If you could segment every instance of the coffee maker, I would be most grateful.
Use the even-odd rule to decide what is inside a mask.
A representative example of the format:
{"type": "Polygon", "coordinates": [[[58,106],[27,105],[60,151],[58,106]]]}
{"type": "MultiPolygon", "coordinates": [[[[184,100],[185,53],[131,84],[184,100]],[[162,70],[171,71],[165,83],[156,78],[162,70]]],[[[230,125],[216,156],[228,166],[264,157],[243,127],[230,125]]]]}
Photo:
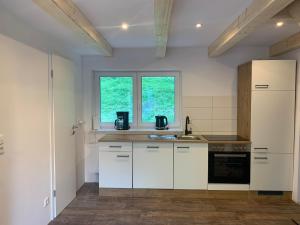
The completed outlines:
{"type": "Polygon", "coordinates": [[[120,130],[128,130],[130,128],[129,123],[129,112],[116,112],[117,116],[117,119],[115,121],[115,129],[120,130]]]}

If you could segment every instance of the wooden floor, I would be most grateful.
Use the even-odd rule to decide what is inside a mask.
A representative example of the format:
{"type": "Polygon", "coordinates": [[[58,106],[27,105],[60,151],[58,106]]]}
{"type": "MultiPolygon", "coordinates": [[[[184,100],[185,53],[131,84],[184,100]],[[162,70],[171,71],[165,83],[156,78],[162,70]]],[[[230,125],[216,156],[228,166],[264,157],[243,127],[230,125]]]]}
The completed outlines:
{"type": "Polygon", "coordinates": [[[116,194],[110,191],[104,192],[100,192],[101,196],[99,196],[99,190],[96,184],[86,184],[79,190],[77,198],[49,225],[199,225],[285,225],[294,225],[300,222],[300,206],[287,199],[278,197],[258,197],[252,192],[188,191],[152,191],[138,190],[130,192],[121,192],[118,197],[111,195],[116,194]]]}

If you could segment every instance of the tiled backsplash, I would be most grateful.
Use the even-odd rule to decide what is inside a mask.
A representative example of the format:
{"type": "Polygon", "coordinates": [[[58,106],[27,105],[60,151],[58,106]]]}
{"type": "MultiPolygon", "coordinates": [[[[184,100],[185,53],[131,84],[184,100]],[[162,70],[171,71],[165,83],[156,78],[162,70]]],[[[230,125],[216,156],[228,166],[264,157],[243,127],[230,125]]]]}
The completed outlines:
{"type": "Polygon", "coordinates": [[[234,96],[184,96],[183,99],[183,113],[184,119],[188,114],[191,120],[191,126],[194,134],[236,134],[237,126],[237,98],[234,96]]]}

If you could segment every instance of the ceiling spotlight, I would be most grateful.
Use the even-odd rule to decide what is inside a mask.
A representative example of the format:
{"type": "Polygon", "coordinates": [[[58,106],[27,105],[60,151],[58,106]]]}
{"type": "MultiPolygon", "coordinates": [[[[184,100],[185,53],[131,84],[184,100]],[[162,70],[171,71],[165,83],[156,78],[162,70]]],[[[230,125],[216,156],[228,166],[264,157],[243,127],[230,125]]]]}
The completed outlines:
{"type": "Polygon", "coordinates": [[[282,21],[278,21],[276,24],[277,27],[282,27],[284,24],[284,22],[282,21]]]}
{"type": "Polygon", "coordinates": [[[122,23],[121,27],[123,31],[124,30],[128,30],[129,26],[127,23],[122,23]]]}
{"type": "Polygon", "coordinates": [[[197,23],[199,24],[196,24],[196,28],[198,29],[202,27],[203,25],[201,23],[197,23]]]}

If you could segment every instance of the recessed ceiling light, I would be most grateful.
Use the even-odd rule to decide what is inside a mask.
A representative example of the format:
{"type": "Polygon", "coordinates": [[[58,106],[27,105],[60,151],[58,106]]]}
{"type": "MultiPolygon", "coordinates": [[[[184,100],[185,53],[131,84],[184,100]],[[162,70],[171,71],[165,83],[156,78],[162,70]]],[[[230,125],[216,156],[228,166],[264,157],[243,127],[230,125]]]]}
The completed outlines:
{"type": "Polygon", "coordinates": [[[122,23],[121,28],[124,30],[128,30],[129,26],[127,23],[122,23]]]}
{"type": "Polygon", "coordinates": [[[278,21],[276,24],[277,27],[282,27],[284,24],[284,22],[282,21],[278,21]]]}
{"type": "Polygon", "coordinates": [[[201,23],[197,23],[199,24],[196,24],[196,28],[198,29],[202,27],[203,25],[201,23]]]}

